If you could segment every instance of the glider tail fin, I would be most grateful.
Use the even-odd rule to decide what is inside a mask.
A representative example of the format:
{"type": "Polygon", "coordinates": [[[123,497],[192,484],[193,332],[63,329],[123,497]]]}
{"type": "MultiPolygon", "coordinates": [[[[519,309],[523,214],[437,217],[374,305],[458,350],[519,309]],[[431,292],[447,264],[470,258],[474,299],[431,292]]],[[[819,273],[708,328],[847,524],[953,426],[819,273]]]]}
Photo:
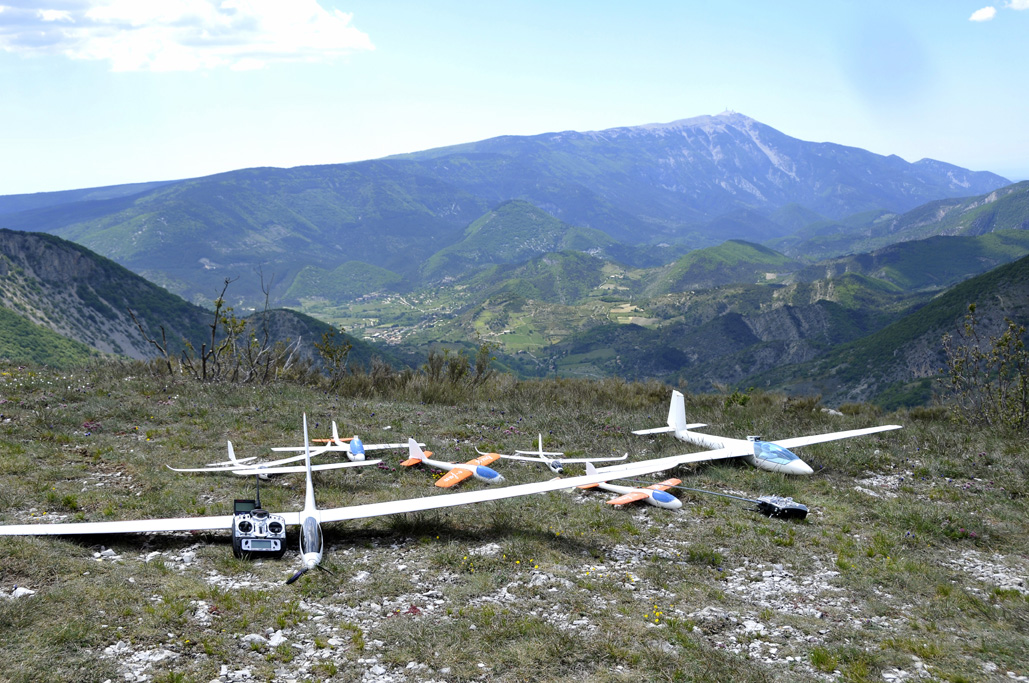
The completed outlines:
{"type": "Polygon", "coordinates": [[[667,424],[678,432],[688,429],[688,424],[686,420],[684,398],[683,393],[673,389],[672,393],[668,417],[667,424]]]}
{"type": "MultiPolygon", "coordinates": [[[[587,476],[597,475],[598,473],[594,465],[590,462],[586,462],[586,472],[587,476]]],[[[578,486],[577,488],[583,489],[599,487],[599,483],[592,483],[578,486]]]]}
{"type": "Polygon", "coordinates": [[[234,463],[238,462],[238,461],[235,455],[233,446],[231,441],[227,441],[227,448],[229,460],[234,463]]]}
{"type": "Polygon", "coordinates": [[[344,446],[344,445],[340,438],[338,433],[337,424],[332,420],[332,441],[335,445],[340,446],[344,446]]]}
{"type": "Polygon", "coordinates": [[[425,460],[426,456],[415,439],[409,438],[408,444],[409,448],[409,458],[400,464],[404,466],[410,466],[418,464],[425,460]]]}

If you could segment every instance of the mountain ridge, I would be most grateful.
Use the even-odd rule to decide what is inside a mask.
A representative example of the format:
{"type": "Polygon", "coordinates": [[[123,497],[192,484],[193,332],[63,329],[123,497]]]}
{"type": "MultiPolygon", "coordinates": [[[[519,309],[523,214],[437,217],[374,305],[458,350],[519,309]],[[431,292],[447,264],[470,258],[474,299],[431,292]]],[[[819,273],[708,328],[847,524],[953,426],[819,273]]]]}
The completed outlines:
{"type": "MultiPolygon", "coordinates": [[[[791,223],[808,211],[835,220],[866,210],[905,211],[930,201],[992,192],[1007,183],[1000,175],[966,170],[940,162],[914,163],[842,145],[801,141],[737,113],[586,133],[571,132],[503,137],[362,162],[281,169],[243,169],[201,178],[110,189],[102,197],[68,203],[66,194],[53,196],[54,205],[43,206],[46,195],[34,197],[34,209],[0,215],[0,227],[50,233],[79,242],[195,303],[204,303],[225,276],[249,276],[260,269],[276,276],[275,304],[305,266],[327,267],[326,259],[360,261],[398,273],[412,285],[418,279],[417,265],[461,240],[467,225],[511,199],[530,203],[568,225],[605,232],[611,239],[631,245],[670,243],[697,249],[733,238],[760,241],[792,230],[768,218],[784,207],[794,206],[791,223]]],[[[264,301],[258,285],[242,282],[236,293],[253,306],[264,301]]]]}

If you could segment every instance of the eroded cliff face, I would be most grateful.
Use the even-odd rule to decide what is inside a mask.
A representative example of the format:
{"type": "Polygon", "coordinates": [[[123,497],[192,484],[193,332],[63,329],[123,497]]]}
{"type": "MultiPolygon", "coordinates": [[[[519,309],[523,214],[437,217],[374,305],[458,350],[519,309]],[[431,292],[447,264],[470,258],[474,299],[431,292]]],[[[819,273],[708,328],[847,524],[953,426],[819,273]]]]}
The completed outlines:
{"type": "Polygon", "coordinates": [[[824,307],[815,305],[805,306],[784,306],[762,313],[745,317],[746,323],[755,336],[764,341],[783,341],[792,342],[823,339],[828,340],[831,336],[831,319],[824,307]]]}
{"type": "Polygon", "coordinates": [[[80,341],[101,351],[139,359],[153,357],[157,353],[140,332],[129,314],[130,307],[151,328],[165,324],[170,333],[179,335],[199,327],[202,310],[182,301],[118,265],[79,246],[46,234],[0,230],[0,304],[20,315],[63,336],[80,341]]]}

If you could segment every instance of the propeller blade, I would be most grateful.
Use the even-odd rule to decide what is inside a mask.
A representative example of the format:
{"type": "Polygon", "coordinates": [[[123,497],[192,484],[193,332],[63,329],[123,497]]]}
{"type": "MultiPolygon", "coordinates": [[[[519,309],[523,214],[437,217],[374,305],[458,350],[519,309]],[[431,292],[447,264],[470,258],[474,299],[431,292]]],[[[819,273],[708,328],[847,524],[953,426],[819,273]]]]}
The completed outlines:
{"type": "Polygon", "coordinates": [[[287,585],[294,583],[296,581],[308,571],[308,567],[304,567],[299,570],[289,579],[286,582],[287,585]]]}

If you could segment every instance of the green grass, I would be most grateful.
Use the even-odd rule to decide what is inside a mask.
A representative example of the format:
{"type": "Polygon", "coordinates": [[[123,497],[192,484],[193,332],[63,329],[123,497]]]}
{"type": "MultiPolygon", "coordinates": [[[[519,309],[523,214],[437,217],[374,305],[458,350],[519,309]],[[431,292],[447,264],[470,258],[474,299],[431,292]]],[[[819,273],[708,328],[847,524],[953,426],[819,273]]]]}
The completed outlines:
{"type": "MultiPolygon", "coordinates": [[[[151,664],[151,680],[212,680],[224,665],[263,678],[359,680],[374,664],[413,680],[821,680],[872,681],[894,668],[914,672],[914,656],[936,680],[985,680],[985,664],[1024,676],[1029,602],[1024,591],[990,578],[998,571],[1025,577],[1029,543],[1024,450],[1020,435],[957,427],[944,411],[891,414],[853,403],[842,417],[823,414],[813,402],[753,391],[744,406],[725,401],[725,396],[687,394],[687,413],[715,434],[784,437],[899,422],[905,429],[797,450],[817,471],[811,478],[789,479],[735,463],[697,465],[675,472],[689,486],[748,496],[789,495],[812,508],[807,520],[792,523],[762,517],[733,501],[685,491],[680,513],[641,507],[614,510],[599,491],[564,492],[439,511],[326,525],[326,569],[284,586],[298,564],[294,536],[282,561],[235,560],[226,534],[175,534],[73,539],[0,537],[0,591],[10,594],[16,584],[37,591],[30,597],[0,600],[0,653],[5,681],[121,680],[123,659],[103,654],[121,641],[133,653],[166,650],[179,656],[151,664]],[[281,633],[283,644],[243,643],[242,636],[281,633]],[[118,558],[94,557],[104,547],[118,558]]],[[[469,460],[476,446],[508,452],[532,447],[541,431],[548,449],[599,456],[662,457],[689,449],[667,436],[634,437],[630,430],[661,425],[667,413],[668,386],[613,380],[518,381],[503,375],[481,387],[433,388],[417,375],[380,390],[356,383],[335,396],[318,387],[283,383],[258,387],[206,386],[152,375],[146,366],[133,362],[64,372],[6,365],[0,369],[3,420],[0,424],[0,523],[61,519],[97,520],[228,513],[234,498],[252,495],[251,481],[178,475],[163,467],[219,461],[230,438],[240,456],[267,454],[267,446],[299,443],[301,413],[307,413],[313,437],[325,435],[330,419],[369,442],[418,437],[441,458],[469,460]],[[423,402],[433,390],[445,401],[423,402]]],[[[326,507],[435,494],[429,472],[397,467],[401,454],[390,453],[384,468],[316,474],[318,505],[326,507]]],[[[300,478],[278,478],[261,485],[268,508],[293,511],[304,505],[300,478]]],[[[512,484],[545,479],[551,475],[537,465],[510,461],[497,465],[512,484]]]]}

